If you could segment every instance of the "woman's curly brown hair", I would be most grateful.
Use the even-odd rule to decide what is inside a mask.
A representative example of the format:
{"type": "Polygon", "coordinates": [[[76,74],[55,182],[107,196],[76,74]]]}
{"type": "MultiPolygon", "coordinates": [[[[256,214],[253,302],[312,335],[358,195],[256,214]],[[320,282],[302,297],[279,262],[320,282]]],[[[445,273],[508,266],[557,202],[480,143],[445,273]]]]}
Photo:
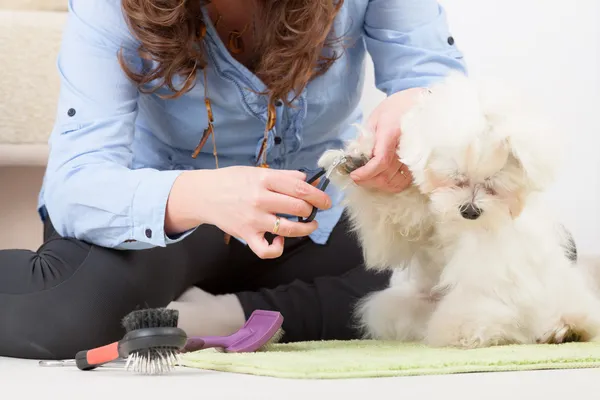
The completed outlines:
{"type": "MultiPolygon", "coordinates": [[[[338,53],[333,47],[337,39],[330,37],[333,22],[344,0],[256,0],[257,18],[255,44],[258,57],[255,73],[265,83],[270,101],[280,99],[289,105],[287,98],[289,92],[299,95],[310,80],[326,72],[338,57],[338,53]]],[[[156,62],[156,67],[147,72],[137,73],[127,67],[121,54],[119,58],[122,66],[127,74],[141,88],[155,82],[160,83],[144,92],[153,92],[165,86],[172,92],[171,98],[179,97],[193,88],[199,71],[206,65],[206,58],[198,45],[203,22],[202,6],[207,3],[199,0],[122,0],[123,11],[130,29],[140,43],[139,54],[143,59],[156,62]],[[176,77],[185,79],[182,87],[175,87],[176,77]]]]}

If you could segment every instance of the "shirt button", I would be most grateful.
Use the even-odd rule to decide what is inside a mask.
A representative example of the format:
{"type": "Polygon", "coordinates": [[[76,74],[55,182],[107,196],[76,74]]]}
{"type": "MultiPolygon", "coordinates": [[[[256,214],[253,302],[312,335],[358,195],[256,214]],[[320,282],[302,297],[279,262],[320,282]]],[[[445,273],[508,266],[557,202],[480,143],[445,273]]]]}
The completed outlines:
{"type": "Polygon", "coordinates": [[[146,229],[145,232],[146,237],[150,239],[151,237],[152,239],[152,230],[150,229],[146,229]]]}
{"type": "Polygon", "coordinates": [[[72,108],[70,108],[67,113],[69,117],[71,117],[75,116],[76,112],[76,110],[72,108]]]}
{"type": "Polygon", "coordinates": [[[280,145],[282,142],[282,138],[278,136],[277,135],[274,139],[274,143],[277,145],[280,145]]]}
{"type": "Polygon", "coordinates": [[[451,36],[449,37],[448,37],[447,41],[449,45],[452,45],[450,46],[454,45],[455,41],[453,37],[451,36]]]}

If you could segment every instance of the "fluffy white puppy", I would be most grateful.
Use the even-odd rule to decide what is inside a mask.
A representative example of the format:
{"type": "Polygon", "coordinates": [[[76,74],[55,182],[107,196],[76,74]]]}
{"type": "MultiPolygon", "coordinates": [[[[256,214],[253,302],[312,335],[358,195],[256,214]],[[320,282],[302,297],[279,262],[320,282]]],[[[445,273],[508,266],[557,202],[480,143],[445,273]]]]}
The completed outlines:
{"type": "Polygon", "coordinates": [[[345,149],[328,151],[320,158],[319,165],[329,170],[332,182],[346,192],[347,210],[362,245],[367,269],[394,269],[389,288],[366,297],[357,307],[357,315],[367,337],[386,340],[417,341],[430,345],[470,348],[519,343],[559,343],[572,340],[591,341],[600,339],[600,300],[593,282],[573,262],[574,248],[569,236],[544,202],[543,193],[552,184],[560,162],[561,146],[558,134],[546,119],[524,103],[521,96],[510,92],[503,85],[480,85],[461,75],[452,75],[431,90],[401,120],[402,137],[398,149],[398,157],[411,170],[415,184],[400,194],[390,194],[358,187],[351,180],[348,173],[366,162],[372,153],[373,139],[367,131],[345,149]]]}

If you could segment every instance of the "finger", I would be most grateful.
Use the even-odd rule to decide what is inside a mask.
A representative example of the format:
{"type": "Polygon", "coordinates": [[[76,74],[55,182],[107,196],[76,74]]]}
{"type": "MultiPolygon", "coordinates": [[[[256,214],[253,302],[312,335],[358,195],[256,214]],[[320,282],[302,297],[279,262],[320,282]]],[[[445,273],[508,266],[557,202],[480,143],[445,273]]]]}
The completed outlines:
{"type": "Polygon", "coordinates": [[[276,177],[267,181],[267,189],[285,195],[298,199],[303,200],[313,206],[321,210],[325,210],[331,208],[331,200],[329,196],[319,189],[309,184],[305,180],[297,179],[278,179],[276,177]]]}
{"type": "Polygon", "coordinates": [[[408,167],[398,160],[394,161],[394,166],[383,172],[381,175],[385,176],[388,183],[391,186],[412,181],[412,177],[408,168],[408,167]]]}
{"type": "Polygon", "coordinates": [[[357,183],[367,181],[372,179],[383,172],[387,167],[382,158],[373,157],[363,166],[357,169],[350,174],[350,177],[357,183]]]}
{"type": "Polygon", "coordinates": [[[362,183],[361,184],[362,187],[379,190],[382,191],[388,191],[385,189],[389,186],[390,186],[387,175],[382,174],[380,174],[369,180],[362,183]]]}
{"type": "Polygon", "coordinates": [[[366,181],[375,179],[379,175],[384,174],[389,175],[394,169],[394,163],[399,164],[396,154],[388,152],[383,154],[379,153],[378,155],[374,153],[374,156],[362,167],[357,169],[351,173],[351,178],[357,182],[366,181]]]}
{"type": "Polygon", "coordinates": [[[278,236],[289,237],[305,237],[311,234],[318,228],[318,224],[315,220],[308,223],[304,223],[293,221],[280,217],[279,220],[279,226],[277,226],[277,218],[272,215],[265,219],[265,224],[262,228],[264,233],[271,233],[278,236]]]}
{"type": "Polygon", "coordinates": [[[399,172],[399,177],[398,175],[395,179],[399,182],[397,183],[411,185],[413,182],[413,177],[409,169],[404,165],[403,165],[399,172]]]}
{"type": "Polygon", "coordinates": [[[392,185],[388,182],[386,177],[382,176],[379,176],[374,179],[364,182],[359,186],[370,189],[385,193],[397,193],[403,191],[409,185],[405,184],[401,184],[394,182],[392,185]]]}
{"type": "Polygon", "coordinates": [[[396,153],[397,143],[398,145],[399,130],[394,130],[391,124],[382,123],[379,119],[377,127],[375,144],[374,142],[373,157],[364,166],[356,170],[351,174],[351,178],[356,182],[371,180],[388,169],[397,158],[396,153]]]}
{"type": "Polygon", "coordinates": [[[398,168],[389,169],[369,180],[359,184],[361,186],[390,193],[396,193],[402,191],[412,184],[412,176],[406,166],[398,161],[398,168]]]}
{"type": "Polygon", "coordinates": [[[391,168],[385,171],[382,175],[385,176],[386,182],[387,180],[388,185],[393,185],[397,178],[397,175],[401,173],[402,166],[397,163],[396,163],[393,168],[391,168]]]}
{"type": "Polygon", "coordinates": [[[402,192],[407,189],[410,185],[410,183],[398,182],[393,185],[389,185],[385,187],[384,191],[388,192],[389,193],[398,193],[402,192]]]}
{"type": "Polygon", "coordinates": [[[412,180],[409,178],[405,178],[400,176],[398,177],[393,179],[393,180],[383,187],[383,190],[390,193],[398,193],[403,191],[412,185],[412,180]]]}
{"type": "Polygon", "coordinates": [[[297,179],[305,181],[306,179],[306,173],[300,171],[294,170],[270,170],[279,173],[281,173],[288,177],[297,179]]]}
{"type": "Polygon", "coordinates": [[[282,249],[283,248],[285,240],[286,239],[282,236],[276,236],[272,239],[272,243],[275,244],[281,245],[282,249]]]}
{"type": "Polygon", "coordinates": [[[269,243],[262,233],[256,233],[246,240],[250,248],[259,258],[264,259],[272,259],[280,257],[283,253],[284,248],[283,243],[283,238],[277,239],[276,237],[270,245],[269,243]]]}
{"type": "Polygon", "coordinates": [[[397,149],[400,136],[400,130],[399,125],[387,120],[380,119],[378,123],[376,134],[378,139],[375,143],[373,152],[375,157],[389,158],[395,158],[396,156],[397,149]]]}
{"type": "Polygon", "coordinates": [[[379,118],[380,113],[380,109],[376,108],[370,115],[366,122],[366,129],[371,132],[375,132],[377,128],[377,122],[379,118]]]}
{"type": "Polygon", "coordinates": [[[301,217],[308,217],[312,212],[313,206],[306,201],[275,192],[267,192],[263,198],[259,207],[259,208],[272,214],[286,214],[301,217]]]}
{"type": "MultiPolygon", "coordinates": [[[[402,174],[400,173],[395,177],[388,183],[386,188],[388,192],[394,193],[398,193],[406,189],[412,185],[412,176],[409,174],[402,174]]],[[[404,172],[403,170],[400,172],[404,172]]]]}

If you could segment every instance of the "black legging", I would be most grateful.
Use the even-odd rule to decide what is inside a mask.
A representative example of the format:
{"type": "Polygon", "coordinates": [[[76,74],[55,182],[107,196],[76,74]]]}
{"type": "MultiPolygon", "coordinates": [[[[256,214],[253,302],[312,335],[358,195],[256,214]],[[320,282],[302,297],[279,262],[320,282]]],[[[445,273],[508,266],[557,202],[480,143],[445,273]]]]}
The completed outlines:
{"type": "Polygon", "coordinates": [[[133,309],[166,306],[194,285],[214,294],[236,293],[247,316],[256,309],[280,310],[284,317],[285,341],[344,339],[358,338],[352,319],[353,306],[356,300],[372,291],[384,288],[389,280],[389,274],[368,272],[363,267],[362,254],[354,237],[349,232],[344,218],[333,231],[327,246],[316,245],[308,238],[287,240],[283,257],[273,260],[260,260],[245,246],[233,239],[229,245],[224,244],[222,232],[213,227],[203,226],[183,241],[166,247],[137,251],[123,251],[107,249],[76,240],[60,237],[49,223],[45,224],[44,243],[38,251],[16,250],[0,251],[0,356],[42,359],[73,358],[77,351],[103,345],[119,339],[124,333],[119,321],[133,309]]]}

